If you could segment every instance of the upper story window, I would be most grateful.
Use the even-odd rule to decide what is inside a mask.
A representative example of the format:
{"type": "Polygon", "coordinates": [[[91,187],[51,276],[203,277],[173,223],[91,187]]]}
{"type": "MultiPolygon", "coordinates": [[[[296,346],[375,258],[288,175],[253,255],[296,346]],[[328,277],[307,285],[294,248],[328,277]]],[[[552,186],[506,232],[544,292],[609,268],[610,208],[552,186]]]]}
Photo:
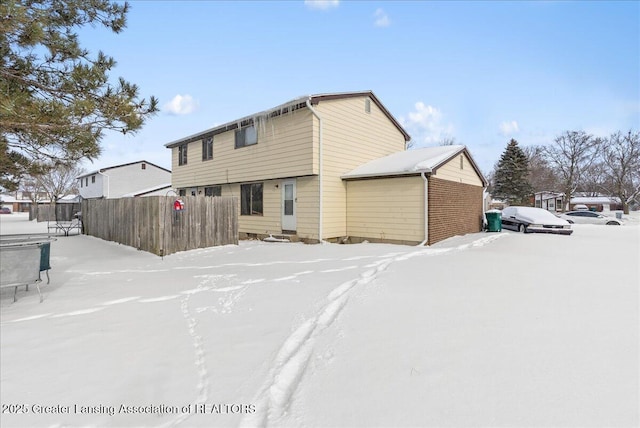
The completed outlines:
{"type": "Polygon", "coordinates": [[[91,180],[92,183],[95,183],[96,179],[96,176],[94,175],[92,175],[91,180]]]}
{"type": "Polygon", "coordinates": [[[202,160],[209,160],[213,159],[213,137],[207,137],[203,139],[202,144],[202,160]]]}
{"type": "Polygon", "coordinates": [[[365,112],[367,113],[371,113],[371,102],[369,98],[365,99],[365,112]]]}
{"type": "Polygon", "coordinates": [[[460,169],[462,170],[464,167],[464,159],[463,155],[460,155],[460,169]]]}
{"type": "Polygon", "coordinates": [[[178,147],[178,165],[186,165],[187,163],[187,144],[183,144],[179,146],[178,147]]]}
{"type": "Polygon", "coordinates": [[[141,165],[141,169],[144,170],[146,170],[146,163],[142,163],[141,165]]]}
{"type": "Polygon", "coordinates": [[[257,132],[255,126],[251,125],[235,131],[235,149],[251,145],[257,144],[257,132]]]}

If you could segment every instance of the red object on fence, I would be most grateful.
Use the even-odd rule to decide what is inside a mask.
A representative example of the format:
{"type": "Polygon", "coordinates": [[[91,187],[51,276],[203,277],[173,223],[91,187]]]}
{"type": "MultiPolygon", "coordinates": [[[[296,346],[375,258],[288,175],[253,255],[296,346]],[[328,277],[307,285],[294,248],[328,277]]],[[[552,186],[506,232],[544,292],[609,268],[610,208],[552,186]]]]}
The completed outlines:
{"type": "Polygon", "coordinates": [[[177,199],[174,203],[173,205],[174,207],[174,211],[180,211],[184,210],[184,203],[181,199],[177,199]]]}

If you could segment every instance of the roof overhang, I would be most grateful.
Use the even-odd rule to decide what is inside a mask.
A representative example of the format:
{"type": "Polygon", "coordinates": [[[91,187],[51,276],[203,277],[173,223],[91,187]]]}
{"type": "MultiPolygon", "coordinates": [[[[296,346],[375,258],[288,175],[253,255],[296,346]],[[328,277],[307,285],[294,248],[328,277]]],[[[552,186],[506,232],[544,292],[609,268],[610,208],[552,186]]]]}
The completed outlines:
{"type": "Polygon", "coordinates": [[[76,179],[80,179],[86,177],[96,174],[103,173],[108,170],[138,164],[144,163],[165,171],[171,173],[171,170],[162,167],[152,163],[145,160],[141,160],[139,161],[131,162],[123,164],[111,166],[92,171],[78,176],[77,175],[76,179]]]}
{"type": "Polygon", "coordinates": [[[170,148],[196,141],[219,134],[244,127],[253,124],[259,118],[273,118],[302,108],[306,108],[306,102],[310,97],[301,97],[275,107],[220,125],[165,144],[165,148],[170,148]]]}
{"type": "Polygon", "coordinates": [[[346,174],[340,177],[341,179],[346,181],[367,179],[382,178],[392,178],[397,177],[418,176],[424,174],[431,175],[432,171],[429,167],[426,169],[416,170],[412,171],[392,172],[377,173],[359,174],[346,174]]]}
{"type": "Polygon", "coordinates": [[[253,124],[257,119],[264,118],[271,118],[279,116],[286,113],[307,107],[307,101],[316,106],[320,102],[347,98],[362,97],[369,97],[380,109],[396,127],[401,133],[406,141],[410,141],[411,137],[389,111],[384,106],[372,91],[362,91],[358,92],[351,92],[311,95],[299,97],[275,107],[222,124],[214,127],[165,144],[165,148],[173,148],[181,145],[186,144],[229,131],[238,129],[253,124]]]}

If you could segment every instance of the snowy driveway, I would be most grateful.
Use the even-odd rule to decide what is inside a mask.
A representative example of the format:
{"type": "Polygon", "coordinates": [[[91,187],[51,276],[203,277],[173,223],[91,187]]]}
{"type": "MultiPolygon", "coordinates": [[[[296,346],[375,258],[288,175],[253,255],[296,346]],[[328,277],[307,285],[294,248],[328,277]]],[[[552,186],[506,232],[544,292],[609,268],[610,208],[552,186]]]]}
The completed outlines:
{"type": "MultiPolygon", "coordinates": [[[[42,287],[45,300],[39,305],[37,293],[21,291],[13,305],[11,289],[1,292],[1,368],[2,426],[363,426],[554,425],[613,426],[638,425],[638,225],[613,228],[581,225],[571,237],[507,233],[467,235],[427,248],[372,244],[352,245],[267,244],[258,242],[179,253],[162,259],[133,249],[85,236],[62,238],[52,244],[52,283],[42,287]]],[[[42,226],[2,219],[2,234],[42,226]]]]}

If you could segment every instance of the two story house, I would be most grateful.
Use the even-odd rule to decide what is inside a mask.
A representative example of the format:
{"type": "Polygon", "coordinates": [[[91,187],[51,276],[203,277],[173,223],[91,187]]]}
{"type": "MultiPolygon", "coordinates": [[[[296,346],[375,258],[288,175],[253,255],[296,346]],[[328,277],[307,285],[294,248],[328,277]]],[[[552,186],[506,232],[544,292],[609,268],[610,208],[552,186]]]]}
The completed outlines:
{"type": "Polygon", "coordinates": [[[85,199],[98,198],[117,198],[133,196],[164,195],[171,187],[171,171],[143,160],[104,168],[87,173],[77,177],[80,196],[85,199]]]}
{"type": "MultiPolygon", "coordinates": [[[[400,124],[371,91],[311,95],[298,98],[267,110],[165,144],[172,152],[172,186],[184,195],[221,196],[231,195],[239,197],[240,207],[239,230],[242,238],[284,235],[307,242],[369,239],[375,241],[417,243],[424,241],[426,236],[425,191],[417,195],[405,193],[402,181],[384,182],[385,189],[374,203],[378,204],[403,193],[408,200],[394,209],[407,208],[418,213],[411,215],[411,222],[418,218],[419,224],[406,233],[398,234],[388,228],[388,223],[363,229],[353,229],[349,222],[349,192],[358,193],[363,186],[354,183],[365,180],[371,183],[397,177],[408,178],[406,172],[371,174],[365,177],[347,175],[370,161],[405,152],[410,137],[400,124]]],[[[412,172],[412,186],[416,174],[420,183],[424,183],[422,176],[432,172],[421,169],[412,172]]],[[[464,147],[459,145],[451,155],[470,156],[464,147]]],[[[474,182],[479,185],[478,203],[482,203],[483,177],[474,182]]]]}

